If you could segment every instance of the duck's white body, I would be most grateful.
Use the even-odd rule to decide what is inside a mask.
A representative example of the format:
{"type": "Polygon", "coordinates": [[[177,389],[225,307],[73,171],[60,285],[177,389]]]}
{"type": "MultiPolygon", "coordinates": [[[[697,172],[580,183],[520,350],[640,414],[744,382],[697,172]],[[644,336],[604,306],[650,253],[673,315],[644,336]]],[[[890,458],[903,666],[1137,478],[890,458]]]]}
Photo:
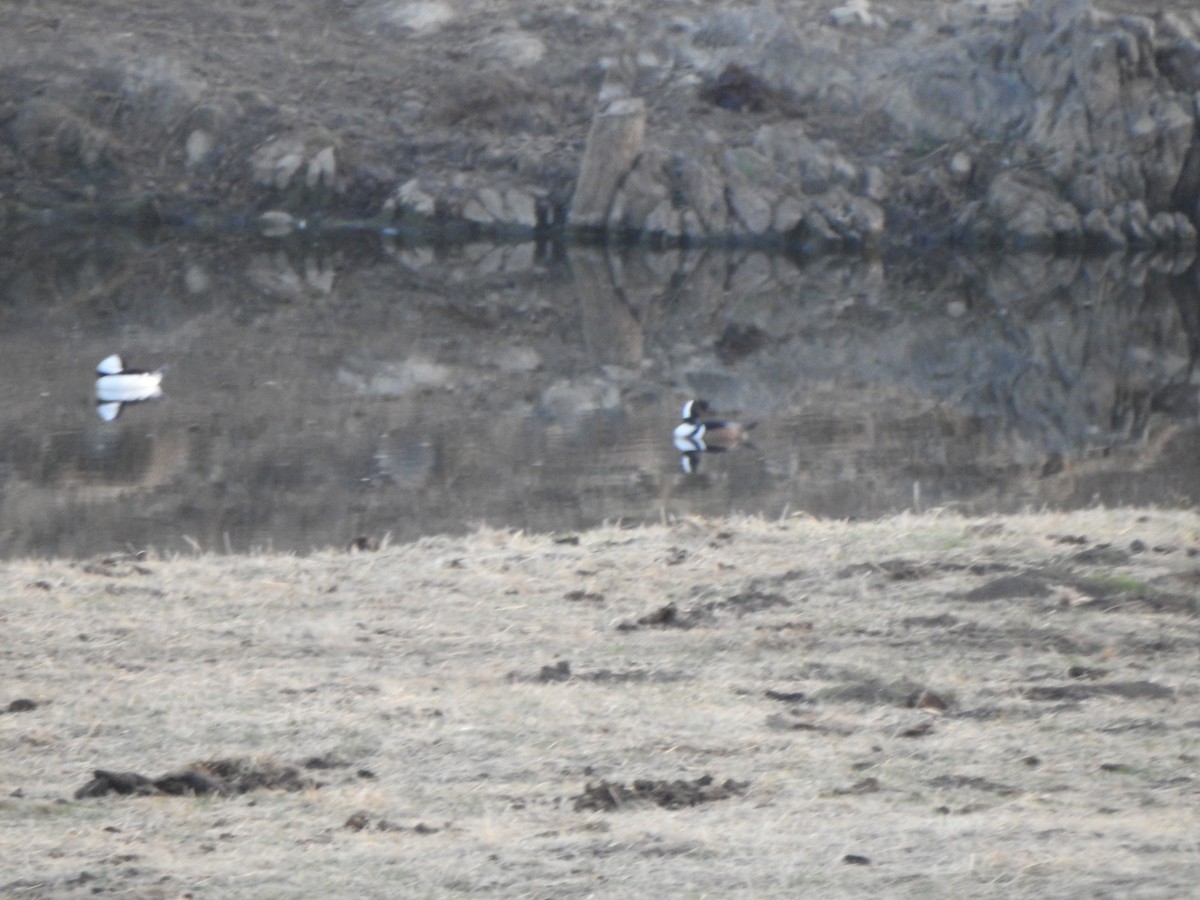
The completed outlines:
{"type": "Polygon", "coordinates": [[[96,394],[98,414],[108,422],[116,418],[123,404],[140,402],[162,396],[161,383],[165,369],[150,371],[126,369],[119,355],[113,354],[101,361],[97,368],[96,394]]]}
{"type": "Polygon", "coordinates": [[[673,437],[675,448],[682,452],[681,465],[685,474],[698,471],[701,454],[708,452],[719,452],[731,449],[744,440],[748,431],[754,427],[755,423],[742,424],[735,422],[711,419],[706,421],[700,417],[712,411],[709,405],[705,400],[696,399],[685,402],[681,411],[682,422],[674,429],[673,437]]]}
{"type": "Polygon", "coordinates": [[[677,449],[683,452],[702,452],[707,449],[704,439],[706,425],[702,422],[694,422],[684,421],[674,429],[674,444],[677,449]]]}

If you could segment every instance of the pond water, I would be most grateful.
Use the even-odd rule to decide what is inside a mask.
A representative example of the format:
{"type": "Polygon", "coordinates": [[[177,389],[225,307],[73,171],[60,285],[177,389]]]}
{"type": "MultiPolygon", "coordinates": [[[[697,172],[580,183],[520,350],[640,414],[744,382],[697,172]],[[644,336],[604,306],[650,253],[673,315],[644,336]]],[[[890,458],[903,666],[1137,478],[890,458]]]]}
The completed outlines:
{"type": "Polygon", "coordinates": [[[523,244],[410,248],[363,235],[319,245],[181,243],[102,233],[65,236],[43,233],[14,235],[0,251],[0,385],[6,398],[0,452],[0,556],[79,556],[150,547],[162,552],[287,550],[346,545],[357,537],[403,541],[480,525],[565,533],[606,522],[638,523],[728,513],[865,517],[933,507],[979,513],[1106,504],[1194,505],[1200,497],[1197,355],[1200,350],[1200,287],[1188,259],[945,258],[893,263],[836,258],[802,262],[755,253],[655,253],[523,244]],[[719,413],[757,422],[751,441],[727,453],[703,455],[698,473],[685,474],[671,439],[684,399],[705,397],[719,413]],[[165,367],[161,398],[125,406],[107,422],[96,404],[96,365],[113,352],[141,369],[165,367]]]}

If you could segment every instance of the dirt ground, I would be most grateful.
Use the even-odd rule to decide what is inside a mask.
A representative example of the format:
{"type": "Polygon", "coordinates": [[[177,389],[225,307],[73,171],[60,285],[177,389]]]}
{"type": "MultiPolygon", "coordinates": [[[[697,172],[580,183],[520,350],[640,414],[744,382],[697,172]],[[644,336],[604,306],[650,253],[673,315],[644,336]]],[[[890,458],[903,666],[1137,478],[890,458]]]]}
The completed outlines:
{"type": "MultiPolygon", "coordinates": [[[[777,12],[802,30],[818,28],[839,10],[856,7],[837,0],[782,0],[773,4],[672,2],[497,0],[464,4],[394,0],[236,0],[207,4],[170,0],[148,5],[118,0],[47,0],[8,5],[0,38],[0,200],[18,199],[25,210],[104,201],[112,205],[154,196],[162,214],[181,201],[190,220],[208,205],[234,210],[284,204],[372,217],[400,185],[418,176],[442,197],[472,185],[533,184],[552,208],[569,200],[606,72],[631,64],[650,74],[634,87],[648,102],[648,129],[660,136],[679,133],[684,146],[699,140],[737,146],[780,111],[735,112],[702,100],[708,75],[672,58],[681,34],[699,28],[715,46],[747,39],[724,15],[758,10],[768,18],[777,12]],[[327,146],[335,153],[337,196],[281,196],[256,171],[256,154],[274,141],[294,139],[301,157],[327,146]]],[[[846,29],[845,40],[869,45],[894,40],[891,29],[951,30],[981,16],[1010,17],[1026,5],[1022,0],[890,0],[858,5],[877,20],[878,27],[846,29]]],[[[824,111],[809,124],[815,136],[832,135],[865,159],[895,155],[897,148],[873,118],[824,111]]],[[[1095,8],[1151,16],[1162,10],[1191,8],[1179,0],[1095,0],[1095,8]]]]}
{"type": "Polygon", "coordinates": [[[492,897],[769,896],[1176,897],[1194,892],[1200,813],[1200,693],[1196,686],[1200,516],[1187,511],[1100,511],[971,519],[936,513],[857,523],[806,518],[674,521],[657,527],[539,536],[496,531],[296,557],[116,557],[2,565],[0,740],[0,895],[14,897],[488,896],[492,897]]]}

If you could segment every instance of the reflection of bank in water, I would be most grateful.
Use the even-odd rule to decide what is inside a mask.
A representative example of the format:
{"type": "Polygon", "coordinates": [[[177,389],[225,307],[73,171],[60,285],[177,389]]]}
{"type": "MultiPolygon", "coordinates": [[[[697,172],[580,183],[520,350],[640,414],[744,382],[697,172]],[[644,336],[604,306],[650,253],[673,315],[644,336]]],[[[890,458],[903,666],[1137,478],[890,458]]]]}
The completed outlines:
{"type": "Polygon", "coordinates": [[[152,371],[125,368],[120,356],[114,353],[101,361],[97,367],[96,402],[97,413],[105,421],[115,420],[125,405],[162,397],[161,383],[165,367],[152,371]]]}
{"type": "Polygon", "coordinates": [[[681,453],[681,466],[684,472],[690,474],[698,471],[702,454],[706,452],[721,452],[731,449],[746,439],[746,434],[758,424],[753,422],[744,425],[731,421],[715,419],[703,419],[702,416],[713,412],[706,400],[694,399],[683,404],[681,415],[682,421],[674,430],[674,444],[681,453]]]}

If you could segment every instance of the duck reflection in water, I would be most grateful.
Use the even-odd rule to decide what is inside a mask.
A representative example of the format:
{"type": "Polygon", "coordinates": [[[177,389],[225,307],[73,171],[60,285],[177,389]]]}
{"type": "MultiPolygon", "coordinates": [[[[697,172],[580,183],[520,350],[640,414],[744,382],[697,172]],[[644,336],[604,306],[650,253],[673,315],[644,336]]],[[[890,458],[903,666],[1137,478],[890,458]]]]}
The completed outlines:
{"type": "Polygon", "coordinates": [[[681,416],[682,420],[674,431],[674,445],[681,453],[681,466],[684,472],[690,474],[698,472],[702,454],[708,452],[722,452],[731,449],[746,439],[747,433],[758,424],[753,422],[744,424],[732,421],[702,418],[714,412],[706,400],[692,399],[683,404],[681,416]]]}
{"type": "Polygon", "coordinates": [[[125,405],[138,403],[162,396],[161,382],[166,367],[152,371],[126,368],[120,356],[114,353],[101,361],[97,367],[96,396],[96,407],[98,415],[105,421],[115,420],[125,405]]]}

